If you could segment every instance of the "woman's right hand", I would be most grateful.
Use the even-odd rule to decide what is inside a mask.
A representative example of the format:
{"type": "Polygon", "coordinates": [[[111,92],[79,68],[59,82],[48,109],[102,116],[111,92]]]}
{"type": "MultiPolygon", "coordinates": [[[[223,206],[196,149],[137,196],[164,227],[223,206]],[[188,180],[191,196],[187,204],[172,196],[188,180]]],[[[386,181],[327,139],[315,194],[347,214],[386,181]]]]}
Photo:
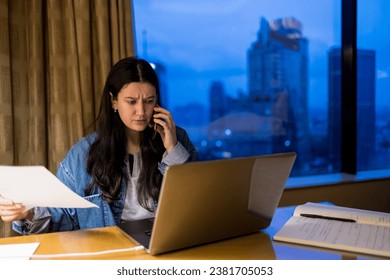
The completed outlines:
{"type": "Polygon", "coordinates": [[[25,218],[32,212],[30,211],[26,211],[24,205],[20,203],[15,203],[11,200],[0,195],[0,215],[1,219],[5,222],[10,222],[20,220],[25,218]]]}

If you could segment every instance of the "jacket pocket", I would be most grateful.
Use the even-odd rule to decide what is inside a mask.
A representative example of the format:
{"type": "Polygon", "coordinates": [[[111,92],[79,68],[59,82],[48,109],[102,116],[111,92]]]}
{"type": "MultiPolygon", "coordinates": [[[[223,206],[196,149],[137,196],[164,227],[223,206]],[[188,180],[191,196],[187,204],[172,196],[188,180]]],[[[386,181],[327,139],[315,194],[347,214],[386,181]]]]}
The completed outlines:
{"type": "Polygon", "coordinates": [[[102,194],[95,194],[89,196],[83,197],[88,201],[98,206],[98,208],[95,207],[91,208],[80,208],[77,210],[80,229],[94,228],[110,226],[116,225],[115,224],[114,216],[108,203],[102,199],[102,194]]]}

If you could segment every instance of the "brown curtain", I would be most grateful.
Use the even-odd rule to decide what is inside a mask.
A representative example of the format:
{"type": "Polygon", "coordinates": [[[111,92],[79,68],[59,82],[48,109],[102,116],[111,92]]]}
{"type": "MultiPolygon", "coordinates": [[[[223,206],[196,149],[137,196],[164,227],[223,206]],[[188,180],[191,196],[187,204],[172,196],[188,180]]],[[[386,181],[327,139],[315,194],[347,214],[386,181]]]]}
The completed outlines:
{"type": "MultiPolygon", "coordinates": [[[[121,58],[135,54],[134,43],[132,0],[0,0],[0,165],[44,165],[54,173],[58,164],[72,145],[80,138],[94,129],[92,124],[96,116],[105,79],[111,65],[121,58]]],[[[0,225],[0,236],[7,236],[6,229],[0,225]]]]}

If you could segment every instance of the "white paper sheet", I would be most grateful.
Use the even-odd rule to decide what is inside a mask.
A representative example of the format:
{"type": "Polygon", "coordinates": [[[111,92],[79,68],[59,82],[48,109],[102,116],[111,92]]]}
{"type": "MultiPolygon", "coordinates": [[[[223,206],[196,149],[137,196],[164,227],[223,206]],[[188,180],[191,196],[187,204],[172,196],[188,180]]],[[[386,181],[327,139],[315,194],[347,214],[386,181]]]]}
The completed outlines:
{"type": "Polygon", "coordinates": [[[46,207],[73,208],[84,208],[97,207],[96,205],[86,200],[71,190],[66,186],[53,174],[43,166],[0,166],[0,195],[10,199],[17,203],[22,203],[28,208],[37,206],[46,207]]]}
{"type": "Polygon", "coordinates": [[[29,260],[30,256],[34,254],[39,245],[39,243],[23,243],[21,244],[12,244],[0,245],[0,261],[1,259],[14,260],[29,260]]]}

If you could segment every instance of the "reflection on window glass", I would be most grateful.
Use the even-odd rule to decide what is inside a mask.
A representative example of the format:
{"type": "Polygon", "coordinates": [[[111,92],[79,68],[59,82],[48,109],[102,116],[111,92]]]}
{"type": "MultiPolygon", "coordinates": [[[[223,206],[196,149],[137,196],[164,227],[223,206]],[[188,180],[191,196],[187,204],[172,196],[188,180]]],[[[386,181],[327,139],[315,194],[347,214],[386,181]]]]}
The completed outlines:
{"type": "Polygon", "coordinates": [[[390,2],[383,0],[374,1],[364,0],[358,0],[358,7],[357,42],[358,52],[357,68],[358,76],[358,149],[357,154],[359,171],[390,168],[390,97],[389,93],[390,89],[390,60],[389,51],[390,39],[388,30],[390,11],[390,2]]]}
{"type": "MultiPolygon", "coordinates": [[[[208,160],[293,151],[297,152],[297,159],[292,172],[293,176],[338,172],[340,167],[338,151],[330,144],[330,140],[339,142],[337,134],[329,130],[338,128],[328,125],[331,96],[340,93],[340,83],[329,84],[328,78],[337,73],[331,71],[328,66],[333,49],[340,47],[340,0],[259,1],[255,0],[221,0],[217,1],[199,0],[184,1],[172,0],[144,0],[134,2],[137,43],[137,55],[154,63],[162,84],[162,105],[171,111],[177,124],[185,128],[196,146],[201,160],[208,160]]],[[[335,71],[340,68],[340,60],[334,60],[335,71]]]]}

